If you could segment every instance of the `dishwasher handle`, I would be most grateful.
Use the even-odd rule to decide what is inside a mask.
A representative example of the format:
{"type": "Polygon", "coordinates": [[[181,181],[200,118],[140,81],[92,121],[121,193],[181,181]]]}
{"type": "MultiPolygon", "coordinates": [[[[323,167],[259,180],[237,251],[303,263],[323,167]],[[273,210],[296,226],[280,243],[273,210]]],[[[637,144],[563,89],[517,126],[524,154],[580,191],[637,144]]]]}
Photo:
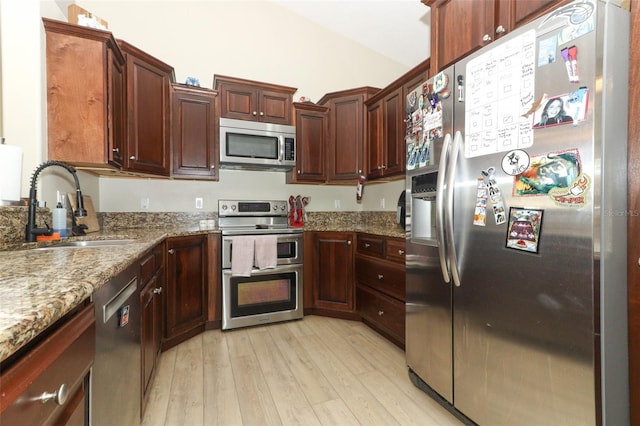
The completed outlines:
{"type": "Polygon", "coordinates": [[[137,291],[137,283],[138,277],[133,277],[130,282],[111,299],[103,305],[103,322],[107,323],[113,315],[117,313],[122,306],[126,304],[127,300],[137,291]]]}

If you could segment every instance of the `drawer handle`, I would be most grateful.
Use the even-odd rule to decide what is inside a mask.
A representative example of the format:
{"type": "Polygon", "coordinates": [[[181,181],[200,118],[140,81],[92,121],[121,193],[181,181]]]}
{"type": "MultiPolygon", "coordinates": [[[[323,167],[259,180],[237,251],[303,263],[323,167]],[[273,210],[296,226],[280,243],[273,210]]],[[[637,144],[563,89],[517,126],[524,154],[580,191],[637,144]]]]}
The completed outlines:
{"type": "Polygon", "coordinates": [[[384,278],[383,274],[378,274],[378,279],[381,280],[384,278]]]}
{"type": "Polygon", "coordinates": [[[162,292],[162,287],[157,287],[159,288],[155,288],[153,291],[154,294],[161,294],[162,292]]]}
{"type": "Polygon", "coordinates": [[[378,312],[379,317],[380,316],[384,315],[384,311],[380,310],[378,312]]]}
{"type": "Polygon", "coordinates": [[[400,249],[398,251],[399,256],[400,255],[404,255],[405,251],[400,249]]]}
{"type": "Polygon", "coordinates": [[[174,249],[170,249],[169,248],[168,253],[172,255],[175,254],[175,250],[174,249]]]}
{"type": "Polygon", "coordinates": [[[365,248],[369,248],[370,246],[370,244],[369,243],[365,243],[364,246],[365,248]]]}
{"type": "Polygon", "coordinates": [[[69,394],[67,386],[65,384],[61,384],[57,391],[58,392],[53,393],[49,392],[45,392],[39,397],[35,399],[40,401],[44,404],[52,400],[57,404],[61,406],[65,404],[69,394]]]}

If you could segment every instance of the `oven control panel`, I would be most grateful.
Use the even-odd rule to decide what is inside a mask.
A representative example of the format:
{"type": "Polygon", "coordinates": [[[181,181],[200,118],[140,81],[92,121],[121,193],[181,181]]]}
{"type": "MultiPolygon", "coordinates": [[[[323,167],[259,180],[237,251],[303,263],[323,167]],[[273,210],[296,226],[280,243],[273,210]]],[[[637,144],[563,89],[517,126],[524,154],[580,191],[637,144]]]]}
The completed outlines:
{"type": "Polygon", "coordinates": [[[268,201],[262,200],[249,201],[243,200],[219,200],[218,215],[222,217],[229,216],[287,216],[288,210],[287,201],[283,200],[272,200],[268,201]]]}

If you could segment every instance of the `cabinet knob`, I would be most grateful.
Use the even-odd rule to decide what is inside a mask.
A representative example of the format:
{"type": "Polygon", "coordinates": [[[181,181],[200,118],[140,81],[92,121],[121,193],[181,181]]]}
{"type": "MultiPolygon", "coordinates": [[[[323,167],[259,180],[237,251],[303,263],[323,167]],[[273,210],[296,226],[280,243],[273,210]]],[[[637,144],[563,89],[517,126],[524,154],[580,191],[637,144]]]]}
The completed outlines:
{"type": "Polygon", "coordinates": [[[130,160],[134,160],[137,158],[134,156],[130,156],[129,158],[130,160]]]}
{"type": "Polygon", "coordinates": [[[349,240],[347,240],[347,245],[351,245],[351,241],[349,240]]]}
{"type": "Polygon", "coordinates": [[[501,25],[499,25],[496,29],[496,34],[502,34],[507,30],[501,25]]]}
{"type": "Polygon", "coordinates": [[[260,112],[260,116],[264,116],[264,112],[260,112]]]}
{"type": "Polygon", "coordinates": [[[211,170],[215,169],[215,165],[211,165],[210,168],[211,169],[213,169],[211,170]]]}
{"type": "Polygon", "coordinates": [[[369,243],[365,243],[364,246],[365,248],[369,248],[370,246],[370,244],[369,243]]]}
{"type": "Polygon", "coordinates": [[[406,252],[403,250],[399,249],[398,252],[399,255],[402,255],[406,252]]]}
{"type": "Polygon", "coordinates": [[[300,174],[301,174],[301,170],[297,170],[297,173],[300,174]]]}
{"type": "Polygon", "coordinates": [[[379,280],[382,280],[384,278],[383,274],[378,274],[378,276],[377,276],[379,280]]]}
{"type": "Polygon", "coordinates": [[[491,41],[492,38],[491,37],[489,34],[485,34],[482,39],[483,42],[487,42],[491,41]]]}
{"type": "Polygon", "coordinates": [[[175,254],[175,250],[174,249],[170,249],[169,248],[168,253],[172,255],[175,254]]]}
{"type": "Polygon", "coordinates": [[[162,292],[162,287],[157,287],[159,288],[155,288],[153,291],[154,294],[161,294],[162,292]]]}
{"type": "Polygon", "coordinates": [[[252,115],[255,116],[257,115],[257,111],[253,111],[252,115]]]}
{"type": "Polygon", "coordinates": [[[114,148],[113,147],[112,152],[117,153],[119,153],[119,148],[114,148]]]}
{"type": "Polygon", "coordinates": [[[380,310],[378,312],[379,317],[380,316],[384,315],[384,311],[380,310]]]}
{"type": "Polygon", "coordinates": [[[61,406],[64,405],[68,397],[68,389],[65,384],[61,384],[56,392],[45,392],[41,395],[35,399],[41,401],[43,405],[52,400],[57,404],[61,406]]]}

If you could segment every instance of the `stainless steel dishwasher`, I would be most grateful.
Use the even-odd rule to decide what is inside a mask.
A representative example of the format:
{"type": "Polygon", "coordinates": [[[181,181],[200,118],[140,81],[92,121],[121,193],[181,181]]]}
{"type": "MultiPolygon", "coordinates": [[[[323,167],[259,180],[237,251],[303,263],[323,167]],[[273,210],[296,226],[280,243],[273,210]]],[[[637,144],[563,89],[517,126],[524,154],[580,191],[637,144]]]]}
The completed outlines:
{"type": "Polygon", "coordinates": [[[138,286],[138,267],[134,265],[122,272],[98,290],[94,295],[96,314],[96,354],[91,376],[91,422],[92,426],[111,425],[140,425],[141,356],[140,301],[138,286]]]}

